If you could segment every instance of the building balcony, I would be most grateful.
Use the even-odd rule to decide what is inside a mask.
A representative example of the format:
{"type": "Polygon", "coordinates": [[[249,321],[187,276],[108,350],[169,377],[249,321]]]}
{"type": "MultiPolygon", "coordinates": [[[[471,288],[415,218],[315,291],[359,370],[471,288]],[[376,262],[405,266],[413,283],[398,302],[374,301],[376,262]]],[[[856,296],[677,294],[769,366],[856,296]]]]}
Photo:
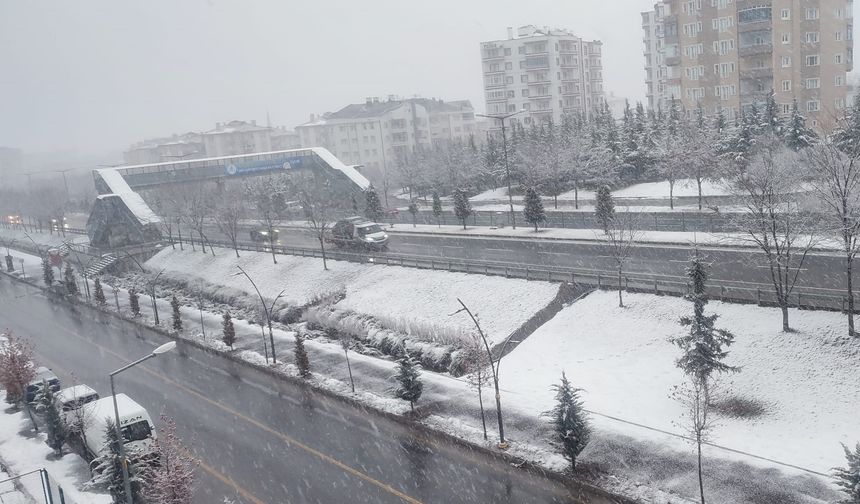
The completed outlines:
{"type": "Polygon", "coordinates": [[[681,64],[681,57],[679,56],[666,56],[665,59],[665,65],[670,66],[677,66],[681,64]]]}
{"type": "Polygon", "coordinates": [[[744,79],[750,79],[773,78],[773,68],[769,67],[764,68],[740,69],[740,77],[744,79]]]}
{"type": "Polygon", "coordinates": [[[739,23],[738,21],[737,28],[738,33],[744,33],[754,31],[759,31],[766,30],[772,27],[772,21],[769,19],[763,19],[749,22],[739,23]]]}
{"type": "Polygon", "coordinates": [[[757,55],[770,54],[773,52],[773,48],[772,44],[761,44],[757,45],[753,45],[745,47],[741,47],[737,50],[740,57],[752,56],[757,55]]]}
{"type": "Polygon", "coordinates": [[[549,93],[546,94],[534,95],[527,96],[529,100],[540,99],[544,99],[551,98],[552,95],[549,93]]]}
{"type": "Polygon", "coordinates": [[[772,6],[772,0],[736,0],[737,10],[741,10],[754,7],[767,7],[772,6]]]}

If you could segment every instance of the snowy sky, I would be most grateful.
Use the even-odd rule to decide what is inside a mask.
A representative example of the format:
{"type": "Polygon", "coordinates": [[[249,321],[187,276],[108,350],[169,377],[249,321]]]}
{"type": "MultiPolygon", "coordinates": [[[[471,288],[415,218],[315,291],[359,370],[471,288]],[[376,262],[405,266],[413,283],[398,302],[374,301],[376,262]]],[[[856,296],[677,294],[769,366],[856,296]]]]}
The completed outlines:
{"type": "Polygon", "coordinates": [[[311,1],[245,0],[150,0],[142,2],[108,0],[23,2],[15,0],[0,0],[0,145],[32,151],[72,150],[82,154],[121,149],[142,138],[214,127],[214,123],[237,119],[255,119],[264,124],[268,111],[274,124],[292,127],[307,120],[308,114],[335,110],[351,102],[362,102],[365,96],[409,95],[471,100],[476,107],[483,110],[479,41],[506,38],[506,27],[529,24],[565,27],[585,37],[604,40],[605,89],[635,100],[645,98],[640,16],[655,0],[437,0],[421,2],[396,0],[315,0],[311,1]]]}

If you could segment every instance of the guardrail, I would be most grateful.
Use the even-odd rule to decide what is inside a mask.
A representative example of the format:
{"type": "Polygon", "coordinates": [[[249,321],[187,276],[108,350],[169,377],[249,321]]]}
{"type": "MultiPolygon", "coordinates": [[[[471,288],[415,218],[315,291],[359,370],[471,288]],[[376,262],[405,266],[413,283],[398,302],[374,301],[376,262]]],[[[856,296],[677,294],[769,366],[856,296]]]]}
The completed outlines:
{"type": "MultiPolygon", "coordinates": [[[[480,261],[380,252],[351,252],[335,249],[326,251],[326,258],[367,264],[396,266],[498,276],[555,282],[568,282],[603,289],[617,289],[619,281],[617,272],[602,270],[488,261],[480,261]]],[[[711,279],[707,291],[708,296],[712,299],[765,306],[779,306],[771,284],[711,279]]],[[[635,274],[622,274],[620,281],[623,288],[629,292],[640,292],[661,295],[684,296],[687,292],[687,278],[680,276],[635,274]]],[[[802,309],[820,309],[846,311],[847,301],[842,290],[835,289],[797,286],[790,297],[789,306],[802,309]]],[[[322,258],[322,252],[316,248],[276,246],[270,247],[265,243],[241,241],[236,245],[239,250],[271,253],[273,247],[276,254],[318,258],[322,258]]],[[[208,240],[210,245],[233,249],[233,243],[221,240],[208,240]]]]}

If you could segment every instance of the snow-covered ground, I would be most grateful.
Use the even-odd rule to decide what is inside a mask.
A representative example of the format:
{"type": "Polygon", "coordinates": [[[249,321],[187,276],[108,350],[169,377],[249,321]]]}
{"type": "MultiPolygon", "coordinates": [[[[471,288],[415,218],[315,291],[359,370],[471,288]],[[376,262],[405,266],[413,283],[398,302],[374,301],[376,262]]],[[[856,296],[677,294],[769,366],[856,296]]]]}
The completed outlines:
{"type": "Polygon", "coordinates": [[[216,249],[216,257],[198,252],[174,250],[167,247],[148,261],[145,266],[154,271],[165,270],[165,275],[189,279],[197,278],[253,294],[253,288],[245,276],[237,275],[239,265],[252,277],[265,297],[272,300],[284,288],[283,301],[296,305],[303,305],[316,295],[345,290],[346,296],[335,307],[393,320],[404,320],[471,331],[473,325],[468,318],[447,316],[458,309],[457,297],[468,304],[481,305],[480,318],[489,334],[499,339],[506,337],[536,312],[548,304],[557,292],[558,285],[547,282],[504,279],[497,277],[389,266],[361,264],[329,260],[327,272],[319,259],[278,255],[278,265],[273,264],[270,254],[244,251],[238,260],[231,250],[216,249]]]}
{"type": "MultiPolygon", "coordinates": [[[[796,333],[782,333],[780,310],[755,306],[711,302],[706,310],[720,315],[716,325],[734,332],[737,341],[730,348],[728,363],[741,367],[743,371],[720,378],[719,395],[759,400],[767,410],[760,417],[749,419],[719,418],[712,442],[823,473],[845,462],[840,443],[852,445],[860,439],[860,423],[857,415],[860,402],[860,341],[847,339],[846,319],[841,313],[791,310],[791,321],[796,333]]],[[[618,308],[615,292],[595,292],[565,309],[529,337],[504,359],[509,377],[505,382],[508,398],[534,414],[550,409],[554,398],[550,386],[558,382],[563,370],[574,385],[584,389],[585,407],[595,411],[659,429],[681,432],[674,424],[680,421],[683,408],[670,397],[673,386],[683,383],[682,373],[673,365],[680,352],[667,338],[684,334],[678,318],[692,311],[691,304],[683,299],[642,294],[626,294],[626,308],[618,308]]],[[[648,431],[595,415],[592,419],[600,429],[613,430],[636,438],[651,439],[648,431]]],[[[710,456],[733,457],[730,453],[709,449],[710,456]]],[[[683,450],[685,443],[679,439],[674,448],[683,450]]],[[[752,463],[770,465],[754,459],[741,458],[752,463]]]]}
{"type": "MultiPolygon", "coordinates": [[[[14,229],[0,228],[0,236],[5,244],[9,244],[14,249],[13,240],[22,244],[27,247],[33,247],[31,239],[40,245],[40,247],[49,246],[61,246],[64,242],[75,243],[88,243],[88,237],[83,235],[68,233],[64,236],[56,232],[52,234],[47,232],[40,233],[36,232],[29,232],[18,229],[14,229]]],[[[1,250],[5,253],[5,248],[1,250]]]]}
{"type": "MultiPolygon", "coordinates": [[[[612,192],[613,196],[617,198],[635,198],[652,199],[669,198],[669,181],[661,181],[659,182],[654,182],[635,184],[612,192]]],[[[673,197],[697,197],[699,193],[695,179],[680,179],[676,181],[673,192],[673,197]]],[[[732,195],[732,192],[726,183],[719,181],[712,181],[708,180],[702,182],[702,192],[703,196],[725,196],[732,195]]]]}
{"type": "MultiPolygon", "coordinates": [[[[89,469],[85,461],[74,453],[66,453],[60,458],[53,455],[54,451],[47,446],[45,432],[36,434],[32,432],[32,425],[25,412],[8,410],[8,404],[6,411],[0,413],[0,455],[7,465],[10,472],[17,475],[43,468],[47,470],[50,476],[63,490],[66,496],[73,502],[81,504],[110,504],[112,500],[109,495],[79,490],[80,485],[90,479],[89,469]]],[[[42,496],[41,482],[37,473],[23,478],[19,481],[31,496],[42,496]]],[[[5,404],[5,390],[0,395],[0,404],[5,404]]]]}

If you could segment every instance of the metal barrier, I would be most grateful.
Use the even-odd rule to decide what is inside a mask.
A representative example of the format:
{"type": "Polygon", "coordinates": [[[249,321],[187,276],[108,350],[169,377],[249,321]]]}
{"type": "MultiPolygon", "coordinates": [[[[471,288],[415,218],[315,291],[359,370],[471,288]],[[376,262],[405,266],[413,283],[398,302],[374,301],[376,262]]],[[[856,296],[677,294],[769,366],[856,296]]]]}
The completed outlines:
{"type": "MultiPolygon", "coordinates": [[[[604,289],[617,289],[619,281],[617,271],[574,268],[493,261],[480,261],[380,252],[349,252],[335,249],[326,251],[326,258],[334,260],[341,260],[366,264],[385,265],[499,276],[510,278],[556,282],[569,282],[604,289]]],[[[711,279],[707,292],[710,298],[733,302],[752,303],[764,306],[778,306],[778,300],[770,284],[715,279],[711,279]]],[[[621,280],[622,287],[629,292],[641,292],[661,295],[684,296],[687,292],[687,278],[680,276],[629,274],[622,273],[621,280]]],[[[821,309],[846,311],[847,301],[842,290],[834,289],[796,286],[789,299],[789,306],[804,309],[821,309]]],[[[270,247],[265,243],[241,241],[236,244],[239,250],[271,253],[273,247],[276,254],[318,258],[322,258],[322,252],[316,248],[276,246],[270,247]]],[[[208,240],[210,245],[233,249],[233,243],[221,240],[208,240]]]]}

